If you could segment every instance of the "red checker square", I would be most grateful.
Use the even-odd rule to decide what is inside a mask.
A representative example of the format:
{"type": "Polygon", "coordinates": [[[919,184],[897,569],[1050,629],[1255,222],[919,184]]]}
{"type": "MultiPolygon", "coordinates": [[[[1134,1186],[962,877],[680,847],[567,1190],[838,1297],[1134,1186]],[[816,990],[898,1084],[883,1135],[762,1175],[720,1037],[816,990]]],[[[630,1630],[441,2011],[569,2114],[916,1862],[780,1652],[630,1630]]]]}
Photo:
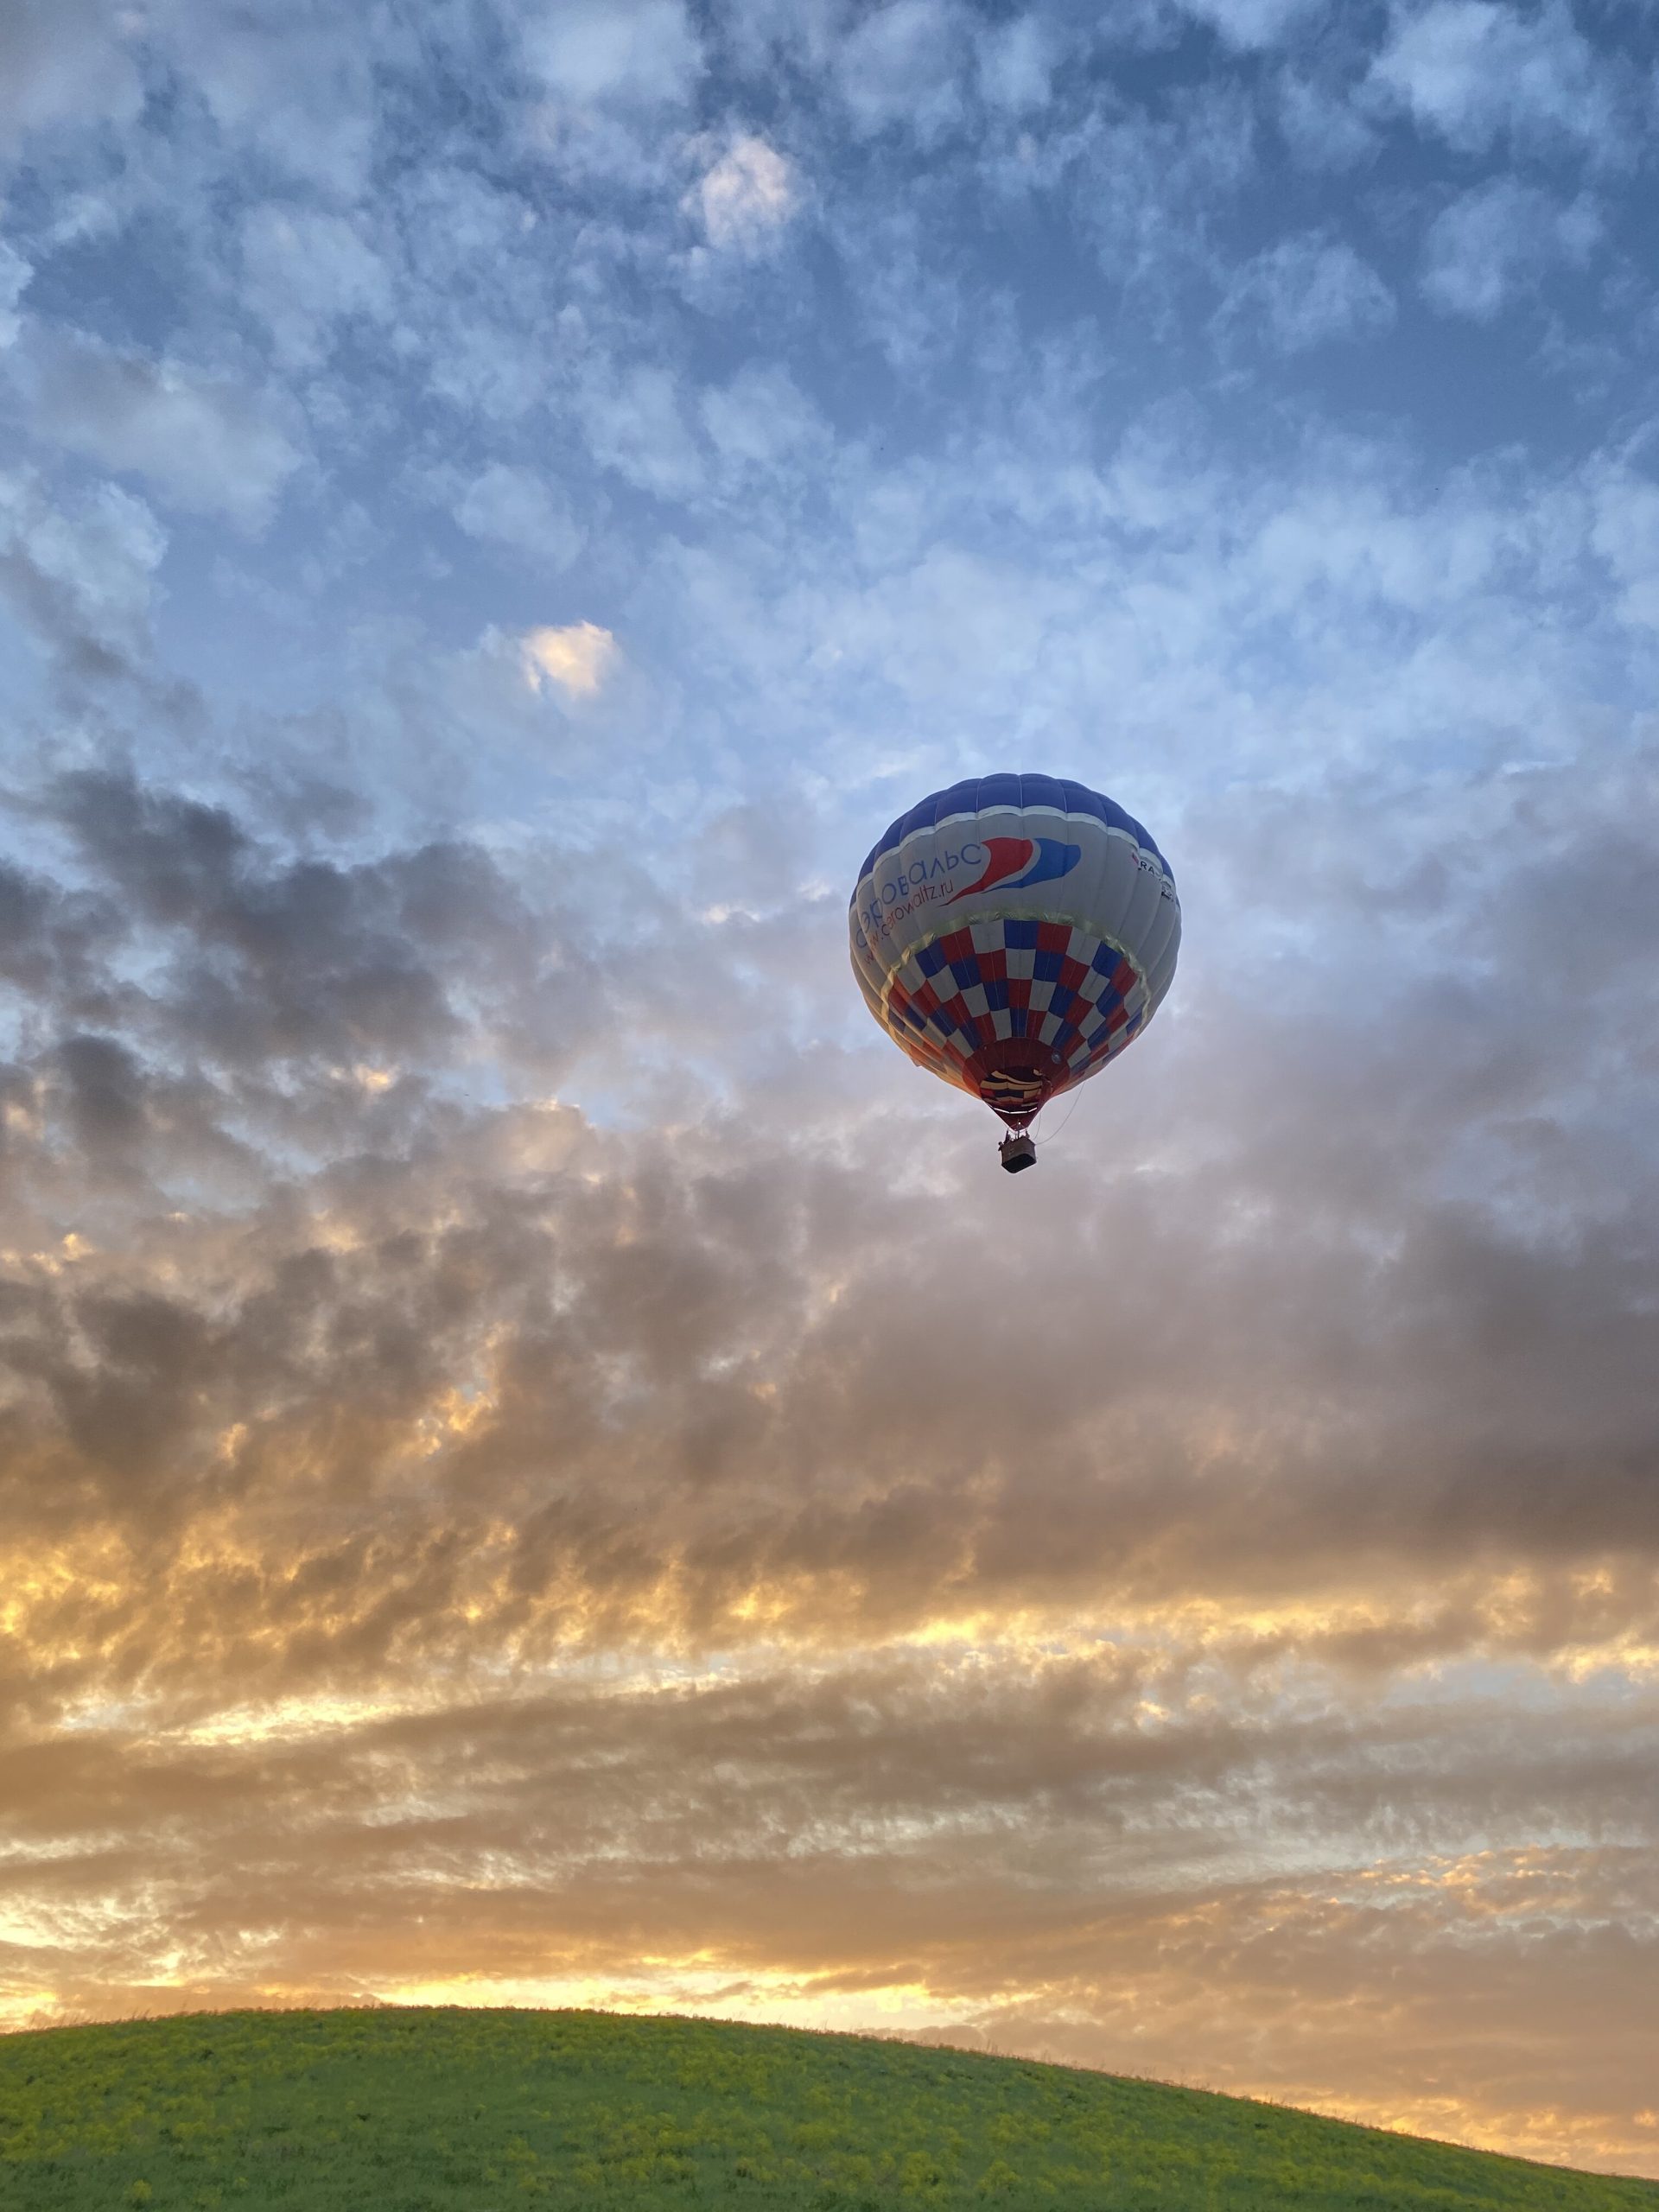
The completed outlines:
{"type": "Polygon", "coordinates": [[[995,1024],[992,1016],[988,1014],[973,1019],[974,1033],[982,1046],[988,1046],[996,1041],[995,1024]]]}
{"type": "Polygon", "coordinates": [[[1120,959],[1111,976],[1110,981],[1112,988],[1122,997],[1132,988],[1135,979],[1135,971],[1127,960],[1120,959]]]}
{"type": "Polygon", "coordinates": [[[1127,1009],[1120,1005],[1109,1017],[1107,1026],[1109,1033],[1115,1033],[1122,1027],[1128,1019],[1127,1009]]]}
{"type": "Polygon", "coordinates": [[[1039,923],[1037,937],[1039,950],[1069,954],[1071,937],[1071,925],[1065,923],[1039,923]]]}
{"type": "Polygon", "coordinates": [[[1007,1004],[1012,1008],[1029,1009],[1031,1001],[1032,981],[1027,978],[1009,978],[1007,982],[1007,1004]]]}
{"type": "Polygon", "coordinates": [[[1071,957],[1062,961],[1058,982],[1064,986],[1075,991],[1080,988],[1089,971],[1085,964],[1071,957]]]}
{"type": "Polygon", "coordinates": [[[980,978],[982,982],[1007,981],[1007,953],[1005,950],[998,949],[979,954],[980,978]]]}
{"type": "Polygon", "coordinates": [[[973,958],[975,950],[972,941],[971,930],[965,926],[940,938],[938,943],[944,959],[951,963],[973,958]]]}
{"type": "Polygon", "coordinates": [[[911,999],[910,1003],[915,1011],[924,1016],[931,1015],[937,1008],[939,1003],[937,993],[932,983],[929,982],[924,983],[911,999]]]}

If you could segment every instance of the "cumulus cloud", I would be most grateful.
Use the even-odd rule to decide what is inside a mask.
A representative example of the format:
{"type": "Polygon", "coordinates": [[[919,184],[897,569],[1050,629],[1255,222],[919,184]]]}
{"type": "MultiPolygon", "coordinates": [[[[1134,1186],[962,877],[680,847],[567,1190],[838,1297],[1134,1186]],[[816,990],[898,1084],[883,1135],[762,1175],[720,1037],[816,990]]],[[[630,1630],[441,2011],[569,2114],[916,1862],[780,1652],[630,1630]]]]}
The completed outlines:
{"type": "Polygon", "coordinates": [[[1619,585],[1619,607],[1626,620],[1659,629],[1659,486],[1626,469],[1610,470],[1596,488],[1592,542],[1619,585]]]}
{"type": "Polygon", "coordinates": [[[685,410],[686,388],[683,380],[670,370],[650,362],[633,365],[613,375],[589,378],[578,402],[593,460],[637,489],[666,500],[683,500],[693,497],[704,481],[705,463],[685,410]]]}
{"type": "Polygon", "coordinates": [[[1393,296],[1376,270],[1344,242],[1313,233],[1285,239],[1243,266],[1232,281],[1218,315],[1224,324],[1257,321],[1275,349],[1289,354],[1325,343],[1370,337],[1389,326],[1395,312],[1393,296]]]}
{"type": "Polygon", "coordinates": [[[586,534],[556,488],[535,470],[494,461],[466,486],[453,509],[458,524],[470,535],[504,547],[559,571],[568,568],[582,550],[586,534]]]}
{"type": "Polygon", "coordinates": [[[702,60],[698,42],[683,0],[558,0],[556,5],[537,7],[524,16],[521,34],[527,62],[536,79],[550,92],[572,102],[648,109],[683,102],[701,72],[702,60]]]}
{"type": "Polygon", "coordinates": [[[1462,150],[1479,150],[1506,130],[1524,137],[1542,133],[1580,140],[1592,149],[1611,150],[1618,112],[1606,70],[1576,24],[1565,0],[1551,0],[1535,13],[1491,0],[1433,0],[1427,7],[1396,10],[1390,39],[1373,67],[1375,86],[1406,105],[1418,123],[1462,150]]]}
{"type": "Polygon", "coordinates": [[[44,334],[26,363],[33,398],[32,424],[36,433],[117,471],[143,475],[168,500],[189,511],[223,514],[247,529],[266,524],[303,455],[280,407],[238,381],[175,362],[121,351],[76,333],[44,334]]]}
{"type": "Polygon", "coordinates": [[[563,627],[542,626],[527,632],[520,643],[527,680],[534,689],[549,681],[574,696],[591,695],[599,690],[618,654],[613,635],[601,626],[585,620],[563,627]]]}
{"type": "Polygon", "coordinates": [[[962,22],[945,0],[891,0],[863,16],[841,44],[837,61],[838,81],[856,129],[869,133],[899,125],[928,145],[957,124],[962,114],[964,44],[962,22]]]}
{"type": "Polygon", "coordinates": [[[711,245],[752,253],[764,249],[789,220],[799,201],[799,187],[792,164],[757,136],[740,137],[704,173],[683,204],[698,215],[711,245]]]}
{"type": "Polygon", "coordinates": [[[1338,173],[1352,170],[1376,154],[1380,141],[1377,126],[1343,87],[1287,70],[1279,84],[1277,117],[1281,130],[1295,160],[1308,168],[1338,173]]]}
{"type": "Polygon", "coordinates": [[[377,80],[390,56],[343,21],[311,12],[257,7],[229,11],[202,0],[176,0],[156,26],[162,50],[201,99],[234,164],[249,162],[264,185],[270,174],[298,180],[330,199],[348,206],[362,194],[369,182],[378,117],[377,80]]]}
{"type": "Polygon", "coordinates": [[[1601,241],[1603,225],[1594,204],[1584,198],[1564,206],[1547,193],[1506,176],[1471,190],[1456,199],[1435,219],[1426,237],[1421,288],[1430,302],[1442,310],[1478,321],[1492,320],[1520,294],[1534,289],[1554,267],[1583,267],[1601,241]]]}
{"type": "Polygon", "coordinates": [[[34,273],[31,265],[8,244],[0,239],[0,350],[15,344],[22,326],[16,308],[34,273]]]}
{"type": "Polygon", "coordinates": [[[1277,44],[1310,13],[1319,0],[1179,0],[1184,13],[1212,27],[1228,44],[1245,50],[1277,44]]]}
{"type": "Polygon", "coordinates": [[[1052,22],[1034,13],[1017,15],[1004,22],[985,24],[980,29],[977,46],[978,84],[981,95],[993,108],[1018,115],[1045,108],[1052,96],[1054,72],[1061,53],[1052,22]]]}
{"type": "Polygon", "coordinates": [[[16,149],[30,133],[51,129],[134,120],[143,104],[142,80],[131,50],[137,22],[105,9],[94,0],[21,0],[0,19],[0,149],[16,149]]]}
{"type": "Polygon", "coordinates": [[[752,469],[774,471],[804,451],[823,451],[828,442],[827,424],[795,382],[781,367],[751,365],[726,384],[705,391],[700,411],[704,428],[724,461],[747,472],[752,469]]]}
{"type": "Polygon", "coordinates": [[[337,324],[352,316],[384,323],[392,312],[392,287],[387,270],[357,222],[332,213],[270,203],[250,211],[242,225],[242,243],[248,303],[264,319],[274,334],[279,358],[296,365],[309,365],[325,357],[337,324]]]}
{"type": "Polygon", "coordinates": [[[158,570],[166,548],[166,536],[145,502],[110,484],[67,501],[54,499],[36,477],[0,475],[0,596],[53,654],[61,674],[97,680],[126,673],[147,654],[158,570]]]}

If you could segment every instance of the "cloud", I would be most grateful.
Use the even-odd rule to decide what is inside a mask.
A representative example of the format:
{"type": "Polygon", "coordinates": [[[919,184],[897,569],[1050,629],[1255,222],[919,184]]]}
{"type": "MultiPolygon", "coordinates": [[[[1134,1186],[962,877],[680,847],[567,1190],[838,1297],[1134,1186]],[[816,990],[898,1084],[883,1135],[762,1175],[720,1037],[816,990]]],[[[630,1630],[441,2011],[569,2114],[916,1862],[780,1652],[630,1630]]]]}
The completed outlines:
{"type": "Polygon", "coordinates": [[[0,149],[17,149],[30,133],[105,122],[130,124],[143,107],[143,85],[130,50],[134,26],[92,0],[22,0],[0,19],[0,149]]]}
{"type": "MultiPolygon", "coordinates": [[[[409,1302],[454,1295],[455,1369],[430,1351],[426,1383],[460,1388],[473,1345],[492,1339],[490,1405],[442,1465],[483,1512],[562,1438],[558,1497],[518,1530],[531,1581],[655,1618],[658,1634],[731,1636],[757,1588],[804,1630],[847,1636],[918,1627],[942,1605],[976,1612],[1309,1597],[1338,1611],[1365,1587],[1408,1612],[1428,1561],[1491,1551],[1537,1581],[1538,1597],[1462,1632],[1525,1651],[1547,1637],[1551,1579],[1648,1546],[1638,1469],[1651,1440],[1637,1281],[1620,1250],[1656,1236],[1649,1192],[1593,1128],[1572,1139],[1561,1117],[1586,1065],[1607,1092],[1638,1084],[1655,918],[1637,795],[1609,765],[1590,785],[1492,777],[1470,844],[1511,855],[1446,914],[1429,899],[1380,913],[1336,817],[1302,806],[1294,842],[1338,944],[1351,908],[1392,979],[1345,1019],[1318,957],[1305,955],[1268,1008],[1200,969],[1156,1072],[1122,1071],[1117,1108],[1144,1151],[1193,1165],[1108,1179],[1097,1225],[1073,1218],[1079,1185],[1058,1153],[1030,1262],[1007,1262],[1009,1312],[988,1317],[975,1304],[974,1220],[954,1230],[922,1187],[864,1197],[838,1140],[854,1070],[755,1120],[741,1173],[726,1175],[721,1118],[668,1135],[606,1140],[600,1181],[520,1192],[455,1174],[467,1126],[437,1116],[402,1196],[372,1178],[355,1196],[348,1151],[319,1187],[351,1236],[348,1333],[294,1385],[321,1419],[352,1368],[352,1331],[383,1337],[409,1302]],[[447,1208],[484,1269],[472,1291],[451,1285],[439,1239],[383,1275],[373,1256],[409,1226],[447,1208]],[[927,1306],[899,1313],[879,1294],[878,1268],[901,1251],[925,1257],[935,1287],[927,1306]],[[1583,872],[1592,854],[1599,890],[1551,933],[1532,923],[1539,885],[1583,872]],[[550,1238],[582,1318],[524,1309],[550,1238]],[[1571,1215],[1510,1209],[1541,1144],[1571,1215]],[[1147,1084],[1191,1101],[1179,1128],[1138,1120],[1147,1084]],[[1478,1021],[1456,984],[1452,950],[1486,973],[1478,1021]],[[1385,1232],[1382,1254],[1364,1262],[1363,1332],[1341,1287],[1385,1232]],[[874,1408],[893,1466],[869,1463],[859,1438],[874,1408]],[[515,1224],[503,1275],[484,1259],[498,1217],[515,1224]],[[1446,1198],[1445,1176],[1472,1147],[1483,1173],[1446,1198]],[[1039,1465],[1020,1446],[1040,1403],[1049,1443],[1039,1465]],[[1192,1082],[1200,1052],[1228,1067],[1225,1086],[1192,1082]],[[1217,1175],[1236,1197],[1224,1230],[1209,1205],[1217,1175]],[[782,1497],[766,1471],[782,1452],[798,1473],[782,1497]],[[1117,1289],[1098,1281],[1105,1241],[1118,1257],[1117,1289]],[[1602,979],[1594,1010],[1576,1004],[1584,972],[1602,979]],[[1116,1347],[1108,1371],[1086,1357],[1097,1337],[1116,1347]]],[[[435,845],[350,863],[283,854],[221,807],[79,776],[49,799],[87,878],[147,938],[142,992],[111,984],[109,1053],[51,1065],[67,1092],[120,1103],[121,1167],[164,1186],[200,1150],[168,1136],[189,1096],[246,1139],[263,1118],[293,1143],[399,1105],[395,1091],[334,1095],[329,1069],[465,1066],[481,1047],[518,1065],[615,1041],[602,1000],[686,1053],[717,1010],[765,1003],[817,925],[728,916],[701,925],[629,882],[623,949],[605,952],[568,860],[547,873],[570,912],[534,905],[476,848],[435,845]]],[[[950,1187],[969,1172],[975,1135],[926,1139],[944,1104],[880,1061],[880,1114],[950,1187]]],[[[1289,822],[1278,806],[1233,813],[1225,845],[1188,844],[1199,887],[1223,868],[1268,880],[1289,822]]],[[[585,683],[606,634],[589,625],[527,645],[550,682],[585,683]]],[[[1385,877],[1411,818],[1403,796],[1365,846],[1385,877]]],[[[311,1231],[273,1222],[246,1293],[311,1231]]],[[[820,1029],[816,964],[795,986],[804,1040],[820,1029]]],[[[221,1407],[188,1421],[247,1419],[233,1363],[221,1407]]],[[[1628,1623],[1643,1619],[1640,1577],[1618,1602],[1628,1623]]],[[[1439,856],[1447,878],[1468,870],[1461,838],[1439,856]]],[[[70,1132],[83,1155],[105,1124],[81,1119],[70,1132]]],[[[385,1442],[393,1461],[416,1446],[402,1425],[385,1442]]]]}
{"type": "Polygon", "coordinates": [[[369,183],[381,110],[378,85],[391,56],[377,40],[346,21],[264,8],[228,11],[205,0],[176,0],[155,27],[168,60],[204,103],[232,163],[251,162],[265,190],[270,176],[298,179],[327,198],[346,206],[362,196],[369,183]]]}
{"type": "Polygon", "coordinates": [[[0,475],[0,594],[20,620],[48,647],[63,675],[97,682],[130,673],[148,655],[158,570],[166,548],[167,537],[145,502],[112,485],[103,486],[68,501],[52,498],[36,478],[0,475]]]}
{"type": "Polygon", "coordinates": [[[44,333],[24,365],[32,390],[35,433],[116,470],[145,476],[167,499],[190,512],[223,514],[247,530],[259,530],[271,518],[284,486],[302,463],[302,451],[285,423],[286,410],[237,380],[175,362],[117,350],[82,334],[44,333]]]}
{"type": "Polygon", "coordinates": [[[772,480],[791,459],[823,452],[828,442],[828,426],[793,379],[781,368],[751,364],[725,385],[709,387],[703,394],[700,412],[705,430],[724,461],[745,472],[765,471],[772,480]]]}
{"type": "Polygon", "coordinates": [[[595,374],[588,378],[578,404],[592,460],[636,488],[664,500],[686,500],[695,496],[705,481],[705,462],[685,412],[686,385],[673,372],[652,361],[632,365],[615,375],[595,374]]]}
{"type": "Polygon", "coordinates": [[[684,102],[702,69],[701,52],[683,0],[557,0],[557,5],[537,7],[524,16],[521,33],[526,60],[536,79],[550,92],[573,103],[647,110],[684,102]]]}
{"type": "Polygon", "coordinates": [[[873,134],[898,125],[927,146],[936,143],[957,125],[963,116],[963,25],[946,0],[893,0],[863,16],[840,45],[836,65],[838,81],[855,129],[873,134]]]}
{"type": "Polygon", "coordinates": [[[1620,586],[1619,611],[1627,621],[1659,629],[1659,486],[1624,470],[1611,470],[1596,489],[1592,543],[1620,586]]]}
{"type": "Polygon", "coordinates": [[[1565,206],[1544,192],[1505,177],[1471,189],[1443,210],[1428,230],[1425,244],[1421,290],[1442,311],[1478,321],[1491,321],[1524,292],[1534,290],[1553,268],[1585,266],[1600,242],[1603,226],[1595,206],[1585,197],[1565,206]]]}
{"type": "Polygon", "coordinates": [[[558,493],[536,470],[493,462],[467,486],[454,507],[456,522],[469,535],[502,546],[560,572],[569,567],[582,550],[586,534],[558,493]]]}
{"type": "Polygon", "coordinates": [[[981,96],[993,109],[1025,115],[1046,106],[1052,96],[1053,74],[1061,54],[1052,22],[1034,13],[1026,13],[980,29],[977,45],[978,85],[981,96]]]}
{"type": "Polygon", "coordinates": [[[698,213],[710,245],[751,254],[763,250],[788,221],[800,200],[799,187],[792,165],[760,137],[741,136],[702,175],[683,205],[698,213]]]}
{"type": "Polygon", "coordinates": [[[586,620],[562,627],[540,627],[527,632],[520,642],[526,677],[533,689],[550,681],[572,696],[588,696],[599,690],[617,657],[616,640],[608,630],[586,620]]]}
{"type": "Polygon", "coordinates": [[[327,357],[338,323],[352,316],[385,324],[392,313],[392,287],[387,270],[356,222],[337,214],[271,203],[251,210],[242,223],[242,245],[248,304],[266,321],[276,340],[278,359],[296,365],[311,366],[327,357]]]}
{"type": "Polygon", "coordinates": [[[1494,0],[1433,0],[1427,7],[1395,10],[1390,40],[1373,67],[1372,83],[1408,107],[1417,122],[1460,149],[1478,152],[1502,133],[1580,140],[1593,154],[1614,152],[1620,131],[1609,76],[1561,0],[1529,13],[1494,0]]]}
{"type": "MultiPolygon", "coordinates": [[[[1656,943],[1653,768],[1610,747],[1552,776],[1487,770],[1440,816],[1412,778],[1353,817],[1340,783],[1230,799],[1179,837],[1195,951],[1166,1029],[1119,1069],[1110,1148],[1052,1149],[1007,1238],[986,1140],[885,1050],[836,1041],[838,896],[803,897],[769,810],[714,841],[723,912],[698,919],[628,836],[584,857],[538,842],[509,861],[467,840],[344,855],[301,848],[230,805],[108,773],[71,776],[34,797],[35,858],[0,876],[10,975],[37,1014],[0,1090],[8,1162],[5,1450],[15,1911],[9,2012],[458,1989],[533,2002],[592,1995],[847,2024],[882,1992],[899,2025],[1326,2104],[1358,2116],[1614,2162],[1639,2155],[1639,2032],[1650,1992],[1648,1752],[1659,1627],[1646,1289],[1659,1183],[1608,1109],[1645,1090],[1656,943]],[[585,1052],[637,1087],[643,1050],[675,1058],[668,1115],[597,1122],[545,1095],[585,1052]],[[1262,902],[1283,920],[1275,958],[1249,950],[1262,902]],[[738,1087],[729,1103],[690,1073],[700,1050],[738,1087]]],[[[572,625],[540,657],[550,682],[607,633],[572,625]]],[[[1399,564],[1377,514],[1351,513],[1353,541],[1399,564]]],[[[1327,592],[1346,557],[1310,517],[1327,592]]],[[[1274,588],[1306,596],[1280,542],[1274,588]]],[[[1393,587],[1430,606],[1445,573],[1393,587]]]]}
{"type": "Polygon", "coordinates": [[[22,326],[16,308],[34,274],[31,265],[9,245],[0,239],[0,351],[14,344],[22,326]]]}
{"type": "Polygon", "coordinates": [[[1255,321],[1263,327],[1270,343],[1281,353],[1297,353],[1319,345],[1376,335],[1394,321],[1394,298],[1376,272],[1345,244],[1316,232],[1285,239],[1243,266],[1234,277],[1218,315],[1223,324],[1255,321]]]}
{"type": "Polygon", "coordinates": [[[1294,159],[1306,168],[1339,174],[1354,168],[1375,156],[1382,141],[1376,124],[1343,88],[1287,70],[1280,77],[1276,120],[1294,159]]]}
{"type": "Polygon", "coordinates": [[[1274,45],[1311,13],[1318,0],[1179,0],[1184,13],[1212,27],[1230,47],[1246,50],[1274,45]]]}
{"type": "Polygon", "coordinates": [[[1257,172],[1259,124],[1255,105],[1225,79],[1184,88],[1155,110],[1109,108],[1077,148],[1067,184],[1080,240],[1090,245],[1106,282],[1135,302],[1137,315],[1156,327],[1172,327],[1195,275],[1209,287],[1224,267],[1217,242],[1216,211],[1245,196],[1257,172]]]}

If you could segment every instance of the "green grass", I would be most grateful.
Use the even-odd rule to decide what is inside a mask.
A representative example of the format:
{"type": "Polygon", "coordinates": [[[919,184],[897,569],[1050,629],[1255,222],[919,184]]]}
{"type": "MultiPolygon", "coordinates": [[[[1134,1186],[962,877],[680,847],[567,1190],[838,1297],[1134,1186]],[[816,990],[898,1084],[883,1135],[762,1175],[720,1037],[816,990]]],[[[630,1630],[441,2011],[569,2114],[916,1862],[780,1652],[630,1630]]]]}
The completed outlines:
{"type": "Polygon", "coordinates": [[[583,2012],[415,2009],[210,2014],[0,2037],[0,2203],[5,2212],[276,2206],[315,2212],[499,2212],[548,2206],[791,2208],[1046,2207],[1105,2212],[1354,2212],[1355,2207],[1554,2212],[1659,2212],[1659,2184],[1571,2173],[1220,2095],[1028,2063],[847,2036],[583,2012]]]}

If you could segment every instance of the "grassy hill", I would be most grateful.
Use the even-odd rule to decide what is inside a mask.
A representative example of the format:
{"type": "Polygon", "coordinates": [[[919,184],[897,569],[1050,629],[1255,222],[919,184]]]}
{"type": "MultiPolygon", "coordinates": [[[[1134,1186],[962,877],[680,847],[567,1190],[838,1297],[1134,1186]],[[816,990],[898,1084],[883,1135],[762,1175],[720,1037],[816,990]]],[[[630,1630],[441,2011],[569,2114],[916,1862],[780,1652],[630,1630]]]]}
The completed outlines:
{"type": "Polygon", "coordinates": [[[0,2037],[0,2202],[11,2212],[287,2207],[293,2212],[499,2212],[547,2206],[791,2208],[1052,2207],[1055,2212],[1351,2212],[1358,2207],[1507,2212],[1659,2212],[1659,2184],[1582,2175],[1370,2130],[1237,2099],[1027,2063],[846,2036],[582,2012],[396,2009],[204,2015],[0,2037]]]}

